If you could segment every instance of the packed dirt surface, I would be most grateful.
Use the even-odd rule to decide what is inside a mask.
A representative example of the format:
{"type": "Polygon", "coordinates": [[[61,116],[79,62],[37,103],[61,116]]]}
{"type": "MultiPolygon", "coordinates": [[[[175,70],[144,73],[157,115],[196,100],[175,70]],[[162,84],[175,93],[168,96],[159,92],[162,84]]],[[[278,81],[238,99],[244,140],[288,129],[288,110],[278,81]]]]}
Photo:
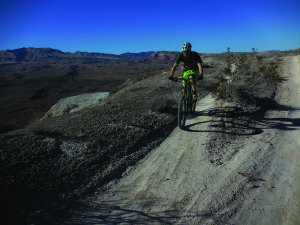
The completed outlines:
{"type": "Polygon", "coordinates": [[[294,224],[300,224],[300,109],[300,56],[286,57],[283,70],[285,81],[280,87],[275,98],[278,104],[266,112],[264,118],[256,115],[248,115],[229,105],[214,101],[209,94],[198,102],[195,115],[187,119],[187,126],[185,130],[175,129],[168,138],[136,165],[128,168],[121,179],[117,179],[107,184],[96,192],[85,201],[86,205],[76,212],[72,218],[64,224],[294,224]]]}

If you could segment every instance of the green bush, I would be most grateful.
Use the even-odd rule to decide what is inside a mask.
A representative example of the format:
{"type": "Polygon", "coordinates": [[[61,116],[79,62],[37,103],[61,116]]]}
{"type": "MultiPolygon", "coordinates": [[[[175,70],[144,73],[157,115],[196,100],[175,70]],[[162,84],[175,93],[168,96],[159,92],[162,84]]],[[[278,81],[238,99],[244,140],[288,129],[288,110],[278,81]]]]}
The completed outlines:
{"type": "Polygon", "coordinates": [[[256,104],[256,100],[259,96],[264,90],[269,90],[269,92],[274,92],[278,83],[282,82],[282,78],[278,72],[278,66],[273,62],[267,62],[253,50],[253,53],[249,54],[245,54],[245,53],[237,55],[237,56],[230,52],[228,47],[227,58],[226,57],[227,66],[223,70],[222,77],[220,81],[212,85],[211,90],[212,96],[217,99],[223,99],[227,101],[232,102],[244,106],[248,104],[256,104]]]}
{"type": "Polygon", "coordinates": [[[169,95],[161,95],[159,96],[155,96],[150,99],[148,103],[148,106],[150,110],[158,112],[162,112],[165,111],[170,108],[176,105],[177,104],[176,100],[175,100],[169,95]]]}

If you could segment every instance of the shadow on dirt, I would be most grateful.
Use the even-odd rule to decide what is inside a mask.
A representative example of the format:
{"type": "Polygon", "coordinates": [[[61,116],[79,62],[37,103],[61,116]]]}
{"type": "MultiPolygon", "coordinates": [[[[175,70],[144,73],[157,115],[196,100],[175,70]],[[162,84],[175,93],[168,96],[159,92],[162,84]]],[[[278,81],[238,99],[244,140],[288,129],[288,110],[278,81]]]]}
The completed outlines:
{"type": "Polygon", "coordinates": [[[116,206],[114,207],[105,205],[100,207],[108,212],[101,215],[98,211],[90,210],[92,211],[87,210],[87,213],[91,213],[95,215],[89,215],[85,216],[81,215],[75,223],[80,225],[83,220],[86,224],[117,224],[121,223],[136,224],[148,224],[152,223],[159,224],[173,224],[166,221],[171,220],[180,219],[180,217],[175,216],[171,215],[177,213],[172,211],[153,213],[147,213],[140,211],[123,208],[116,206]]]}
{"type": "Polygon", "coordinates": [[[211,210],[199,211],[195,212],[191,211],[187,212],[174,205],[173,209],[167,210],[162,210],[154,212],[148,210],[148,206],[154,206],[154,205],[163,207],[166,203],[165,199],[158,198],[154,198],[150,200],[145,197],[130,201],[127,199],[123,199],[116,201],[112,200],[103,202],[94,202],[92,207],[82,208],[84,213],[78,212],[77,213],[73,220],[68,222],[68,224],[85,224],[89,225],[98,224],[153,224],[173,224],[179,221],[183,218],[191,218],[198,217],[207,218],[213,216],[213,212],[211,210]],[[134,206],[140,202],[144,202],[141,210],[133,210],[134,206]],[[123,203],[126,202],[126,205],[123,203]]]}
{"type": "Polygon", "coordinates": [[[236,107],[221,107],[209,109],[204,111],[196,112],[192,117],[202,116],[206,116],[216,118],[213,120],[191,124],[185,127],[185,130],[191,132],[215,132],[231,134],[236,135],[255,135],[263,133],[267,129],[292,130],[300,129],[300,118],[265,118],[265,116],[269,110],[276,111],[280,111],[291,112],[299,109],[284,105],[280,105],[273,99],[266,98],[264,99],[260,99],[260,106],[256,110],[251,112],[247,112],[240,108],[236,107]],[[202,123],[211,123],[210,128],[211,126],[212,130],[192,130],[192,127],[202,123]]]}

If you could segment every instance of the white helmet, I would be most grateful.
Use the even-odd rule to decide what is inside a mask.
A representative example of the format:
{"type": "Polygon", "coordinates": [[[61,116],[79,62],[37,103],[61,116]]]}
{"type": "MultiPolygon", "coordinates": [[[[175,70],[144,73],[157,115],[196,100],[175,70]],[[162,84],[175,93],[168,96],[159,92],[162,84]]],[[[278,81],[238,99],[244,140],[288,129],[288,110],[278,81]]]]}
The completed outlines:
{"type": "Polygon", "coordinates": [[[185,42],[182,46],[181,50],[182,48],[182,51],[191,51],[192,46],[189,42],[185,42]]]}

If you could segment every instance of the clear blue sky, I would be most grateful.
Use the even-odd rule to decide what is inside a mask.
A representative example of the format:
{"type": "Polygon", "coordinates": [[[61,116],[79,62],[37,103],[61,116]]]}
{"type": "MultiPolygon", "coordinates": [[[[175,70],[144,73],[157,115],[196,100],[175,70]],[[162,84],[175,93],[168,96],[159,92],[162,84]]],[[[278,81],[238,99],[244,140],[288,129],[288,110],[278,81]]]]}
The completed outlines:
{"type": "Polygon", "coordinates": [[[67,52],[83,51],[118,54],[129,52],[156,51],[164,50],[169,51],[180,51],[183,42],[190,41],[194,50],[200,53],[216,53],[225,52],[229,46],[234,52],[249,51],[254,47],[259,51],[296,49],[300,47],[300,0],[194,0],[190,1],[166,0],[68,0],[0,0],[0,50],[13,49],[25,47],[48,47],[67,52]]]}

